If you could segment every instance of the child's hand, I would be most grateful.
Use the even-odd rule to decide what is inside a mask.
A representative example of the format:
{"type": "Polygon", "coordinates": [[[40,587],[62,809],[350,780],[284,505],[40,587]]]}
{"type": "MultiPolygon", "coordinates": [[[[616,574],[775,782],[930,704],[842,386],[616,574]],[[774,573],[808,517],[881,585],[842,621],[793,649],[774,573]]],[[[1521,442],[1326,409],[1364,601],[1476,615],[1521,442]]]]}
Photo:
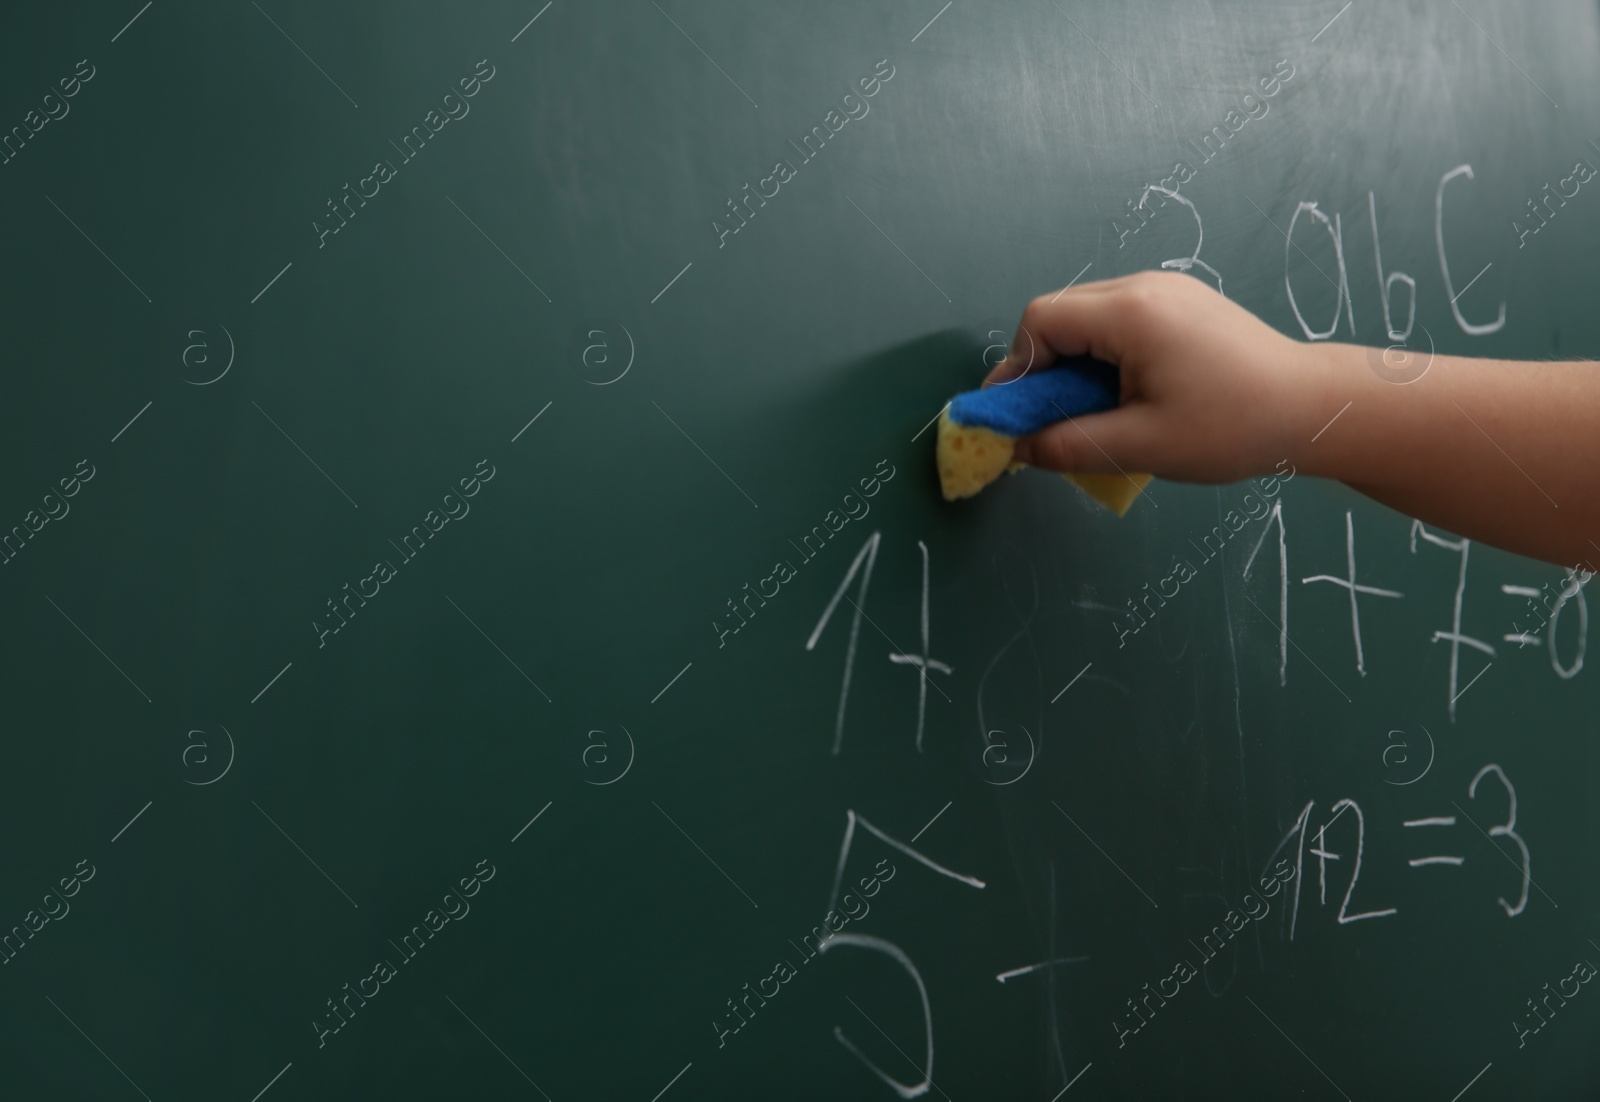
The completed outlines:
{"type": "Polygon", "coordinates": [[[1147,271],[1110,281],[1087,283],[1029,303],[1008,356],[994,368],[984,385],[1000,385],[1029,371],[1045,369],[1062,356],[1086,353],[1121,368],[1121,404],[1118,409],[1061,422],[1017,442],[1016,459],[1039,468],[1081,472],[1148,472],[1172,481],[1231,482],[1269,471],[1282,459],[1292,459],[1305,446],[1308,397],[1319,379],[1306,346],[1287,338],[1195,278],[1174,272],[1147,271]]]}
{"type": "Polygon", "coordinates": [[[1593,571],[1600,554],[1600,370],[1592,361],[1519,363],[1433,354],[1415,385],[1395,385],[1371,369],[1370,349],[1339,343],[1302,344],[1282,335],[1193,277],[1173,272],[1146,272],[1044,295],[1028,305],[1008,356],[992,371],[985,385],[1001,385],[1029,370],[1044,370],[1062,356],[1086,353],[1121,368],[1120,408],[1063,421],[1017,441],[1015,459],[1043,468],[1079,472],[1148,472],[1169,480],[1222,483],[1267,473],[1285,459],[1303,474],[1337,479],[1414,519],[1513,551],[1593,571]]]}

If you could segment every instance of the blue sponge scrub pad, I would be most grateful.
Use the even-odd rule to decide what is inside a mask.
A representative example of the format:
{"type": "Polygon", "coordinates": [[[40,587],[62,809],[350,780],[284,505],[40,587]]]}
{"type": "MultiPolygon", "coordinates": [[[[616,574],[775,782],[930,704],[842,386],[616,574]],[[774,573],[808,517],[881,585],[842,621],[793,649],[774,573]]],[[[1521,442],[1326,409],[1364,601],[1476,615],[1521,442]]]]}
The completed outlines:
{"type": "Polygon", "coordinates": [[[985,428],[1012,438],[1029,435],[1067,418],[1113,409],[1118,405],[1120,386],[1118,368],[1087,356],[1070,358],[1043,371],[1031,372],[1014,381],[956,395],[947,414],[956,425],[985,428]]]}
{"type": "MultiPolygon", "coordinates": [[[[1119,404],[1120,376],[1117,367],[1086,356],[1070,358],[1045,370],[1023,376],[1011,382],[957,395],[940,415],[936,457],[942,494],[948,502],[974,495],[1007,471],[1022,467],[1013,461],[1015,440],[1072,417],[1111,410],[1119,404]]],[[[1152,478],[1148,474],[1127,474],[1070,471],[1062,476],[1121,517],[1152,478]]]]}

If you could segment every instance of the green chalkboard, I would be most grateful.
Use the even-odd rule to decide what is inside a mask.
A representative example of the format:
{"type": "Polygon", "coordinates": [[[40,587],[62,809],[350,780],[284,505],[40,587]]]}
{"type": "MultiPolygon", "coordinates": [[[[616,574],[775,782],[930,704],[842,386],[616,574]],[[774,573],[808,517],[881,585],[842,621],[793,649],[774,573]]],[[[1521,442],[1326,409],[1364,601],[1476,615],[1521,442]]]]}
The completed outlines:
{"type": "Polygon", "coordinates": [[[1585,591],[1564,571],[1469,543],[1294,470],[1223,488],[1158,483],[1119,521],[1055,478],[1028,472],[955,506],[939,500],[929,425],[951,393],[975,385],[1033,294],[1165,264],[1211,283],[1288,335],[1370,345],[1374,369],[1398,386],[1434,351],[1536,359],[1600,355],[1595,309],[1600,20],[1592,3],[1219,4],[506,2],[378,5],[100,0],[12,9],[0,45],[0,181],[9,239],[0,259],[0,565],[6,753],[0,791],[0,1092],[10,1099],[608,1098],[1589,1099],[1600,1086],[1595,708],[1585,591]]]}

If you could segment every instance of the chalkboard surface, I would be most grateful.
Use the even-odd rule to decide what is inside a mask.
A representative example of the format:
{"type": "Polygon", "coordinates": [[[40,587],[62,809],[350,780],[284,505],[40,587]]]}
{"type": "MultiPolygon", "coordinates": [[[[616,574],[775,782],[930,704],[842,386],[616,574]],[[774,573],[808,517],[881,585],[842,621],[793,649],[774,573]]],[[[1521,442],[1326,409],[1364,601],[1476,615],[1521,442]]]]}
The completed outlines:
{"type": "Polygon", "coordinates": [[[1159,482],[1119,521],[1055,478],[1026,472],[956,506],[939,501],[929,425],[951,394],[976,384],[1033,294],[1165,264],[1211,283],[1294,337],[1360,342],[1397,387],[1436,351],[1525,358],[1594,356],[1600,25],[1592,3],[969,4],[393,3],[98,1],[11,9],[0,45],[0,189],[8,216],[0,323],[0,605],[7,636],[0,904],[0,1083],[7,1098],[256,1099],[442,1098],[1581,1099],[1600,1091],[1595,686],[1580,579],[1425,526],[1293,470],[1218,489],[1159,482]]]}

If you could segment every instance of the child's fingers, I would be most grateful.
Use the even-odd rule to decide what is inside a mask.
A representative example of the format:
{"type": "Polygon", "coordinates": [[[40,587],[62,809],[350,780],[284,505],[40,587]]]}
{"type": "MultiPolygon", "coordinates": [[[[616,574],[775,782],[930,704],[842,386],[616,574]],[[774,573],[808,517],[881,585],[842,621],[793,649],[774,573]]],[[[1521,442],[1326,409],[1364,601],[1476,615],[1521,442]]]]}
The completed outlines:
{"type": "Polygon", "coordinates": [[[998,362],[980,384],[980,388],[1012,382],[1026,374],[1035,366],[1031,362],[1031,356],[1019,359],[1009,354],[998,362]]]}
{"type": "Polygon", "coordinates": [[[986,387],[1011,382],[1033,371],[1045,370],[1059,358],[1047,344],[1026,327],[1026,311],[1024,321],[1020,323],[1014,335],[1010,351],[1002,360],[993,367],[981,385],[986,387]]]}
{"type": "Polygon", "coordinates": [[[985,386],[1010,382],[1029,372],[1048,368],[1063,356],[1090,353],[1115,364],[1120,361],[1097,350],[1111,347],[1122,317],[1119,305],[1128,294],[1131,276],[1118,279],[1079,285],[1033,299],[1025,309],[1007,357],[994,367],[984,381],[985,386]]]}
{"type": "Polygon", "coordinates": [[[1132,405],[1105,412],[1070,418],[1016,441],[1013,459],[1035,467],[1055,471],[1108,473],[1152,470],[1153,445],[1159,436],[1151,408],[1140,405],[1132,405]]]}

